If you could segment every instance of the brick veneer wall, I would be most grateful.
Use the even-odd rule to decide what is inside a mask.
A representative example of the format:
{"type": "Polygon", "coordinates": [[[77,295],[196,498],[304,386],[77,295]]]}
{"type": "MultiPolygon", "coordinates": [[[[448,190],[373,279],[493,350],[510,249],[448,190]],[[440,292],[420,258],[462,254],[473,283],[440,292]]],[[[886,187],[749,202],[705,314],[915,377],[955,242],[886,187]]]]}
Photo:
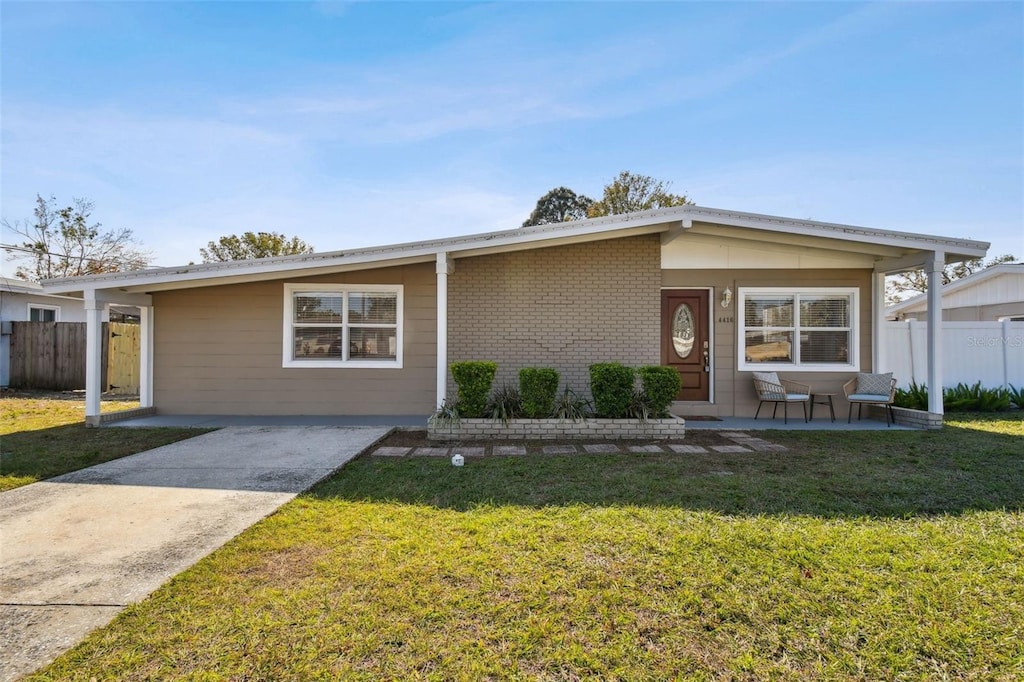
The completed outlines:
{"type": "MultiPolygon", "coordinates": [[[[660,242],[657,235],[649,235],[459,259],[449,280],[449,363],[464,360],[492,360],[500,365],[494,385],[518,384],[518,369],[528,366],[555,367],[562,375],[562,385],[589,396],[589,365],[596,362],[617,361],[634,366],[660,363],[660,242]]],[[[449,372],[449,395],[455,396],[455,388],[449,372]]]]}

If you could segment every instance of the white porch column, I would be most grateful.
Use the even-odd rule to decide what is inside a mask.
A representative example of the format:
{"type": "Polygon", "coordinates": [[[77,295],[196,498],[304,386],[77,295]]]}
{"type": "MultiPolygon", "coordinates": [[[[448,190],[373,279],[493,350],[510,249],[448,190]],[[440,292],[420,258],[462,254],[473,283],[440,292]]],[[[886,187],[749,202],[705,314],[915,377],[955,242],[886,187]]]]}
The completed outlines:
{"type": "Polygon", "coordinates": [[[885,273],[875,273],[873,277],[872,302],[872,317],[873,321],[872,342],[873,353],[872,358],[872,372],[878,373],[888,371],[889,362],[886,356],[886,346],[888,339],[886,331],[885,306],[885,273]]]}
{"type": "Polygon", "coordinates": [[[153,407],[153,381],[154,309],[150,306],[140,306],[140,370],[139,381],[140,407],[153,407]]]}
{"type": "Polygon", "coordinates": [[[449,260],[447,252],[438,252],[436,258],[437,292],[436,298],[437,314],[436,349],[437,349],[436,407],[440,408],[446,397],[447,387],[448,325],[448,275],[454,271],[454,264],[449,260]]]}
{"type": "Polygon", "coordinates": [[[943,415],[942,387],[943,389],[941,346],[942,326],[942,274],[945,263],[945,253],[937,250],[925,264],[925,270],[928,276],[927,305],[928,317],[927,340],[928,372],[927,384],[929,399],[928,412],[943,415]]]}
{"type": "Polygon", "coordinates": [[[86,391],[85,414],[86,424],[92,426],[98,426],[99,422],[102,385],[103,315],[106,307],[106,303],[99,301],[94,290],[85,291],[84,307],[86,320],[86,391]]]}

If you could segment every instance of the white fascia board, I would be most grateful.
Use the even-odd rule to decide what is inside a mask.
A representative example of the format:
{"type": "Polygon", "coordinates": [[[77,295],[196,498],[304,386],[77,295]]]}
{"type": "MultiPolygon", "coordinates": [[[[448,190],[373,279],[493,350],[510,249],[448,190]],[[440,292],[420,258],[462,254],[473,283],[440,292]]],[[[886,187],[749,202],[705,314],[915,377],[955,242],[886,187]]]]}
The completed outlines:
{"type": "Polygon", "coordinates": [[[952,255],[983,257],[991,244],[986,242],[888,230],[883,229],[748,213],[703,207],[691,206],[690,216],[693,220],[717,224],[812,236],[822,236],[852,241],[929,251],[941,249],[952,255]]]}
{"type": "Polygon", "coordinates": [[[368,248],[342,252],[329,252],[246,261],[180,266],[71,278],[49,280],[44,285],[51,291],[78,292],[88,289],[112,289],[157,290],[164,284],[203,286],[258,279],[268,279],[302,270],[305,275],[320,272],[336,272],[340,269],[361,269],[435,260],[437,252],[447,252],[452,257],[472,255],[485,251],[513,250],[606,237],[614,232],[660,231],[667,230],[680,219],[678,209],[665,209],[635,214],[548,225],[445,239],[368,248]]]}
{"type": "Polygon", "coordinates": [[[426,262],[434,260],[438,252],[447,252],[453,258],[503,250],[515,250],[606,238],[615,233],[623,235],[667,231],[679,225],[699,221],[719,225],[741,227],[769,232],[796,234],[925,251],[943,250],[952,255],[979,257],[987,253],[987,243],[837,224],[801,220],[688,205],[649,211],[434,240],[352,250],[267,258],[258,260],[182,266],[47,281],[47,290],[55,292],[80,292],[84,289],[114,289],[155,290],[161,284],[166,288],[181,288],[283,276],[298,271],[308,273],[336,271],[340,268],[386,267],[389,262],[426,262]]]}

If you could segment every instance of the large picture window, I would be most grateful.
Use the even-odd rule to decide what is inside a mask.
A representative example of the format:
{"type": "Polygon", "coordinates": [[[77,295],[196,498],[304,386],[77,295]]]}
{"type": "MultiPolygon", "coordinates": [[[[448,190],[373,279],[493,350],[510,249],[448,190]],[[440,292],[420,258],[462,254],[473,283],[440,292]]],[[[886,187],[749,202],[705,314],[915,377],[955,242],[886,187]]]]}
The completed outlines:
{"type": "Polygon", "coordinates": [[[285,284],[283,363],[285,367],[363,367],[398,368],[402,366],[402,286],[396,285],[285,284]]]}
{"type": "Polygon", "coordinates": [[[855,371],[859,365],[857,340],[858,316],[857,290],[848,288],[741,288],[739,294],[740,335],[739,366],[741,370],[775,370],[798,369],[817,371],[855,371]]]}

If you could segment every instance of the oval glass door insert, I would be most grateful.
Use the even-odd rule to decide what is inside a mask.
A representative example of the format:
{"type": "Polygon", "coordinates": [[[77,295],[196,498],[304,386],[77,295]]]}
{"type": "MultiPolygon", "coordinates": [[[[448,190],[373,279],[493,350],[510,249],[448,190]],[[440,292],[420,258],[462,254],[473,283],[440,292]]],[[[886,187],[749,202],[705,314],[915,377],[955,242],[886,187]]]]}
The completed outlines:
{"type": "Polygon", "coordinates": [[[695,322],[692,310],[688,304],[682,302],[676,309],[673,315],[672,326],[672,339],[675,352],[681,358],[685,359],[690,355],[693,349],[695,338],[695,322]]]}

